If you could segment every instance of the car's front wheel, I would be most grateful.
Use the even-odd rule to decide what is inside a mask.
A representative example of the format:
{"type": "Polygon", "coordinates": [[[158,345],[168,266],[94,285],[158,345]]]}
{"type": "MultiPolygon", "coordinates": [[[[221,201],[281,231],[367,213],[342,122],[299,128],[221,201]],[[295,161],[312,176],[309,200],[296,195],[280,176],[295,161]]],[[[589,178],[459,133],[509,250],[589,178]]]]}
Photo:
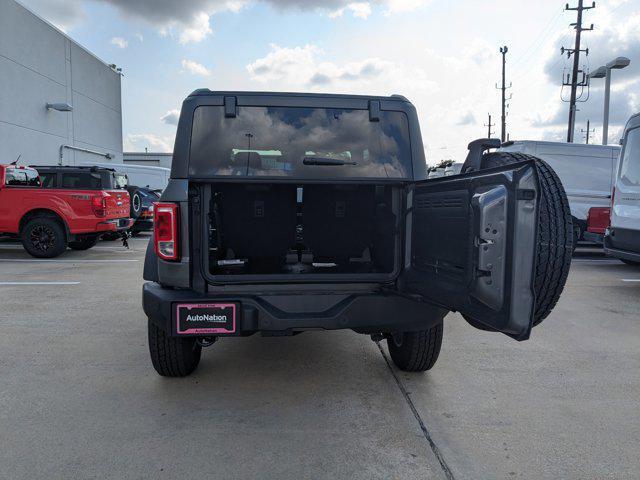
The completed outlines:
{"type": "Polygon", "coordinates": [[[161,376],[172,377],[182,377],[187,376],[193,372],[198,366],[201,356],[201,345],[197,342],[196,338],[190,337],[174,337],[168,336],[165,332],[150,321],[148,321],[148,335],[149,349],[152,363],[155,369],[161,376]]]}
{"type": "Polygon", "coordinates": [[[397,333],[387,339],[387,342],[390,355],[395,365],[400,369],[404,371],[415,372],[422,372],[431,369],[435,364],[440,353],[443,335],[443,323],[441,322],[427,330],[397,333]]]}

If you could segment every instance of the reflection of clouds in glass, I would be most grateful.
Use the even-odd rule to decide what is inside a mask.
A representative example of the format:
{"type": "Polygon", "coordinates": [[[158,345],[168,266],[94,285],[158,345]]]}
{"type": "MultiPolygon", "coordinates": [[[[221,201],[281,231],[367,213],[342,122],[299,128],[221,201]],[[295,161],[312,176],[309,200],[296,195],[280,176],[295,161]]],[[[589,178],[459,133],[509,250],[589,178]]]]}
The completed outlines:
{"type": "Polygon", "coordinates": [[[231,155],[234,150],[270,151],[279,150],[283,154],[278,164],[282,169],[264,169],[269,162],[263,160],[263,170],[251,168],[254,175],[291,175],[301,177],[409,177],[411,160],[406,116],[400,112],[382,112],[380,122],[370,122],[368,111],[360,110],[260,107],[240,107],[236,118],[224,118],[222,107],[199,107],[194,116],[194,130],[192,142],[192,162],[198,164],[196,168],[211,171],[218,175],[234,174],[243,163],[244,154],[231,155]],[[357,165],[329,166],[313,166],[303,165],[302,161],[308,151],[324,153],[332,157],[345,158],[345,151],[357,165]],[[241,164],[232,169],[222,163],[229,162],[232,157],[241,164]],[[283,163],[288,169],[282,168],[283,163]]]}

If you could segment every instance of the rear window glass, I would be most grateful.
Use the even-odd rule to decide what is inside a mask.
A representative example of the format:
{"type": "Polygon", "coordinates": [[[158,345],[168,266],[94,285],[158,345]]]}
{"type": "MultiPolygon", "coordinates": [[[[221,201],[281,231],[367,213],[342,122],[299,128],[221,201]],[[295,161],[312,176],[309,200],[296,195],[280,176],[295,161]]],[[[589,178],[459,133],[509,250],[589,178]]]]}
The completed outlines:
{"type": "Polygon", "coordinates": [[[114,173],[112,177],[113,179],[113,188],[118,189],[126,189],[126,188],[128,184],[128,178],[126,174],[120,173],[114,173]]]}
{"type": "Polygon", "coordinates": [[[190,176],[263,176],[309,178],[363,177],[368,178],[409,178],[412,174],[408,121],[403,112],[380,111],[380,121],[370,122],[368,110],[278,107],[239,107],[237,117],[226,118],[223,107],[207,106],[196,108],[194,115],[189,170],[190,176]]]}
{"type": "Polygon", "coordinates": [[[54,172],[40,172],[41,183],[42,183],[43,188],[56,188],[57,186],[57,174],[54,172]]]}
{"type": "Polygon", "coordinates": [[[626,180],[627,183],[634,185],[640,185],[640,128],[636,128],[627,132],[622,160],[620,173],[622,179],[626,180]]]}
{"type": "Polygon", "coordinates": [[[70,172],[62,174],[61,188],[74,189],[102,189],[102,178],[100,173],[88,172],[70,172]]]}
{"type": "Polygon", "coordinates": [[[37,171],[29,168],[7,168],[5,171],[5,185],[16,187],[41,187],[40,179],[37,171]]]}

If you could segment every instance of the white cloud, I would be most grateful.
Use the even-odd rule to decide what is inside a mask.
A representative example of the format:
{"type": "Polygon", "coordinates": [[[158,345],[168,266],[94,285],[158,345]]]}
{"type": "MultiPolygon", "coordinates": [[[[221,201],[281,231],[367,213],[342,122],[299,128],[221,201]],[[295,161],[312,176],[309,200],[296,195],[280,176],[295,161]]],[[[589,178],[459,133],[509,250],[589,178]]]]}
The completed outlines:
{"type": "Polygon", "coordinates": [[[388,0],[385,2],[387,7],[386,12],[388,14],[392,14],[409,12],[423,7],[430,3],[430,0],[388,0]]]}
{"type": "Polygon", "coordinates": [[[197,43],[202,41],[208,35],[212,33],[212,30],[210,26],[210,16],[204,12],[199,12],[194,17],[193,21],[185,28],[180,32],[179,41],[182,44],[186,44],[192,42],[197,43]]]}
{"type": "Polygon", "coordinates": [[[160,118],[160,119],[163,123],[171,125],[177,125],[179,120],[180,110],[176,109],[175,109],[165,112],[167,113],[160,118]]]}
{"type": "Polygon", "coordinates": [[[128,46],[128,41],[125,39],[121,37],[114,37],[110,39],[110,44],[115,46],[121,49],[126,49],[128,46]]]}
{"type": "Polygon", "coordinates": [[[129,134],[125,137],[124,146],[124,151],[144,151],[146,148],[152,151],[161,152],[172,152],[173,150],[174,136],[160,136],[150,133],[144,133],[140,134],[129,134]]]}
{"type": "Polygon", "coordinates": [[[138,32],[133,34],[133,37],[140,42],[142,42],[144,41],[144,37],[143,37],[142,33],[138,32]]]}
{"type": "Polygon", "coordinates": [[[329,12],[329,17],[332,18],[342,17],[345,11],[348,10],[352,13],[354,17],[365,19],[372,14],[372,10],[371,6],[369,2],[354,2],[348,4],[344,7],[329,12]]]}
{"type": "Polygon", "coordinates": [[[352,62],[341,63],[322,61],[323,50],[311,44],[300,47],[287,48],[272,44],[270,52],[265,56],[256,60],[246,67],[252,80],[265,84],[272,83],[278,88],[292,88],[298,90],[348,91],[359,92],[363,90],[373,94],[372,89],[382,93],[390,93],[407,89],[418,91],[431,91],[436,88],[434,83],[421,68],[410,65],[400,65],[393,61],[374,57],[352,62]]]}
{"type": "Polygon", "coordinates": [[[183,71],[186,71],[194,75],[206,76],[210,76],[211,72],[208,68],[201,64],[195,61],[191,60],[183,59],[181,63],[182,65],[183,71]]]}
{"type": "MultiPolygon", "coordinates": [[[[303,47],[283,48],[274,44],[270,45],[271,50],[265,57],[257,59],[246,67],[252,79],[261,82],[266,82],[281,79],[293,74],[296,68],[301,68],[305,70],[310,70],[315,62],[315,55],[323,53],[321,49],[314,45],[308,44],[303,47]]],[[[299,74],[305,74],[302,70],[299,74]]]]}
{"type": "Polygon", "coordinates": [[[457,123],[457,125],[465,126],[468,125],[474,125],[478,123],[473,112],[469,111],[461,117],[457,123]]]}

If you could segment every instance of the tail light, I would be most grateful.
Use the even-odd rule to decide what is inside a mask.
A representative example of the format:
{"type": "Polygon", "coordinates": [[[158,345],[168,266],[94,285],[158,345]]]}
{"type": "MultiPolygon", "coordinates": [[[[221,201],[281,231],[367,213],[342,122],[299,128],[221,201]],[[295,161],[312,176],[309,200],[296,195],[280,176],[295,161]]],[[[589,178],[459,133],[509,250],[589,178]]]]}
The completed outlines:
{"type": "Polygon", "coordinates": [[[178,205],[173,203],[154,203],[154,245],[156,254],[163,260],[176,261],[179,259],[178,248],[178,205]]]}
{"type": "Polygon", "coordinates": [[[106,197],[102,196],[93,196],[91,199],[91,204],[93,213],[98,217],[105,217],[107,208],[106,203],[106,197]]]}

